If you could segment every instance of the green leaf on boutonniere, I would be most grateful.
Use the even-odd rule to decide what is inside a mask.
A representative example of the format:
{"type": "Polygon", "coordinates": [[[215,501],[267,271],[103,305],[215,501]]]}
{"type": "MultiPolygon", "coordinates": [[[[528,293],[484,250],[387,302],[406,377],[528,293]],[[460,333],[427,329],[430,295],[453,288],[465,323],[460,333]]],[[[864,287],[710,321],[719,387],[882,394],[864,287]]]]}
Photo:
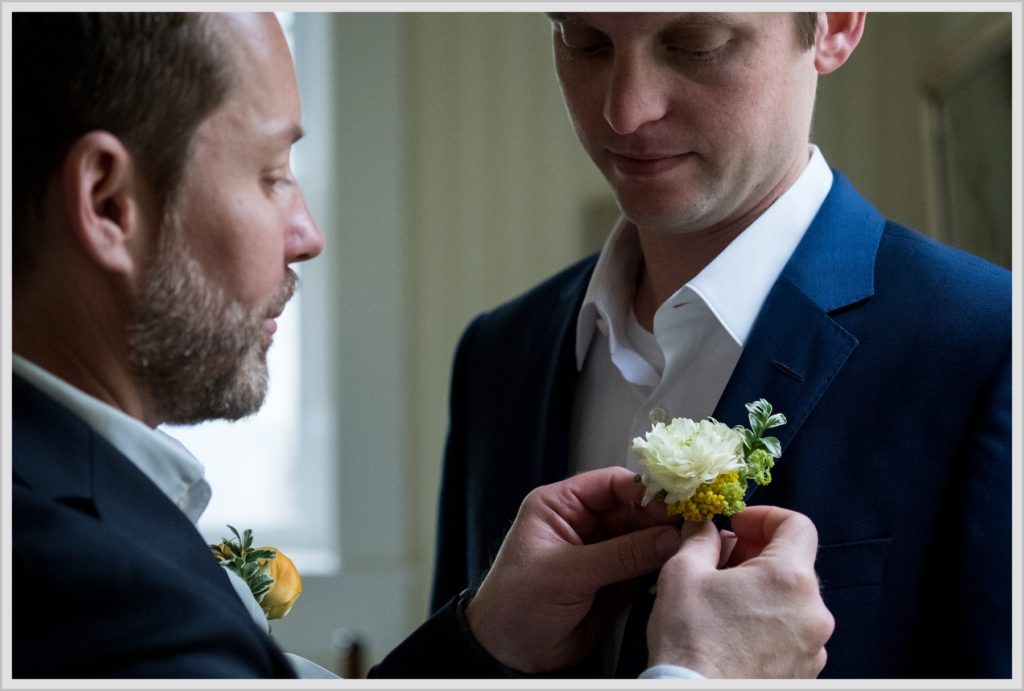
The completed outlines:
{"type": "Polygon", "coordinates": [[[266,562],[276,558],[276,551],[268,549],[255,549],[251,547],[253,539],[251,530],[247,529],[241,534],[232,526],[227,525],[235,539],[222,538],[220,545],[209,545],[214,555],[222,565],[238,574],[246,583],[257,602],[262,605],[264,599],[276,580],[267,575],[266,562]]]}

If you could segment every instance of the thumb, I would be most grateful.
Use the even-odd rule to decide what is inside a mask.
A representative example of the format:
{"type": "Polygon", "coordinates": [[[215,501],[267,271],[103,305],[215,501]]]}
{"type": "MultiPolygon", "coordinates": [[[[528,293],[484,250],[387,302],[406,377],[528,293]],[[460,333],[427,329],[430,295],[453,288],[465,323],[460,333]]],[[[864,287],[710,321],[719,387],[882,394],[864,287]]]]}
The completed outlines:
{"type": "Polygon", "coordinates": [[[681,530],[682,543],[674,559],[683,570],[698,570],[703,571],[717,569],[721,554],[722,544],[721,537],[717,528],[712,521],[700,522],[685,522],[681,530]]]}
{"type": "Polygon", "coordinates": [[[575,565],[581,574],[586,574],[589,584],[596,589],[618,582],[638,577],[658,569],[679,549],[680,539],[678,530],[664,525],[637,531],[596,543],[579,547],[578,560],[575,565]]]}

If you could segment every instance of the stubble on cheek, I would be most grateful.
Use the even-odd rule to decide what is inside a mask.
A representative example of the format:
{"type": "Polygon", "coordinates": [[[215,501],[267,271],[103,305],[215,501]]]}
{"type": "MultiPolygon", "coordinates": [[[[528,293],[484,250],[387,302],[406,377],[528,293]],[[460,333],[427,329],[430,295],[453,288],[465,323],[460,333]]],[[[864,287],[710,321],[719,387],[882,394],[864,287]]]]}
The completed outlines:
{"type": "MultiPolygon", "coordinates": [[[[163,238],[160,251],[150,270],[138,300],[136,318],[129,328],[130,366],[140,385],[148,394],[163,421],[182,424],[218,419],[236,420],[257,411],[264,401],[269,382],[266,358],[273,337],[263,325],[269,315],[279,313],[294,291],[295,277],[290,270],[269,304],[254,310],[248,310],[209,278],[198,262],[181,243],[179,237],[163,238]]],[[[164,234],[175,232],[165,227],[164,234]]]]}

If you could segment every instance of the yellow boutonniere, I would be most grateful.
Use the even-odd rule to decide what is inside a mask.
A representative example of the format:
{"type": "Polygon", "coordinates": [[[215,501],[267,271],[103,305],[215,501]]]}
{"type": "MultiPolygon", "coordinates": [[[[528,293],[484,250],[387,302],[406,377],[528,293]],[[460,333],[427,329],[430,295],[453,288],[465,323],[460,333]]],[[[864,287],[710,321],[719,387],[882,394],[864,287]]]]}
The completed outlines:
{"type": "Polygon", "coordinates": [[[703,522],[717,515],[731,516],[745,508],[745,496],[749,479],[763,486],[771,482],[770,471],[782,451],[778,438],[762,436],[766,430],[786,424],[786,417],[780,413],[773,414],[771,404],[762,399],[746,405],[751,428],[739,426],[731,428],[710,418],[696,422],[688,418],[676,418],[667,424],[659,422],[644,436],[633,439],[633,449],[639,453],[642,472],[635,477],[647,487],[642,505],[657,497],[665,502],[670,515],[681,515],[687,521],[703,522]]]}
{"type": "Polygon", "coordinates": [[[268,619],[279,619],[287,615],[302,592],[301,578],[293,562],[280,551],[272,547],[252,548],[252,531],[247,529],[240,535],[233,526],[227,525],[234,535],[234,539],[223,538],[220,544],[209,546],[221,565],[234,571],[244,580],[268,619]]]}

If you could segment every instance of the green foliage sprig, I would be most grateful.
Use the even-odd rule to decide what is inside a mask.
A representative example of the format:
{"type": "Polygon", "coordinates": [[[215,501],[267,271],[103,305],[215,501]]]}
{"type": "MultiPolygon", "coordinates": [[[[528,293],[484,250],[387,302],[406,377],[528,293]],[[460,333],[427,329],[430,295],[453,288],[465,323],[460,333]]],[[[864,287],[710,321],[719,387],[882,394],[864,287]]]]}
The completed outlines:
{"type": "Polygon", "coordinates": [[[763,436],[765,431],[787,424],[787,417],[781,413],[773,413],[772,405],[764,398],[744,405],[748,411],[749,429],[738,425],[735,429],[743,435],[743,455],[746,461],[746,468],[742,479],[751,478],[759,485],[768,485],[771,481],[771,469],[774,465],[775,459],[781,457],[781,444],[775,436],[763,436]]]}
{"type": "Polygon", "coordinates": [[[234,539],[222,538],[220,545],[209,545],[221,565],[233,570],[246,582],[257,602],[262,605],[265,597],[276,580],[267,574],[266,570],[260,562],[275,559],[276,551],[269,549],[252,549],[252,530],[246,529],[241,535],[232,525],[227,526],[234,535],[234,539]]]}

